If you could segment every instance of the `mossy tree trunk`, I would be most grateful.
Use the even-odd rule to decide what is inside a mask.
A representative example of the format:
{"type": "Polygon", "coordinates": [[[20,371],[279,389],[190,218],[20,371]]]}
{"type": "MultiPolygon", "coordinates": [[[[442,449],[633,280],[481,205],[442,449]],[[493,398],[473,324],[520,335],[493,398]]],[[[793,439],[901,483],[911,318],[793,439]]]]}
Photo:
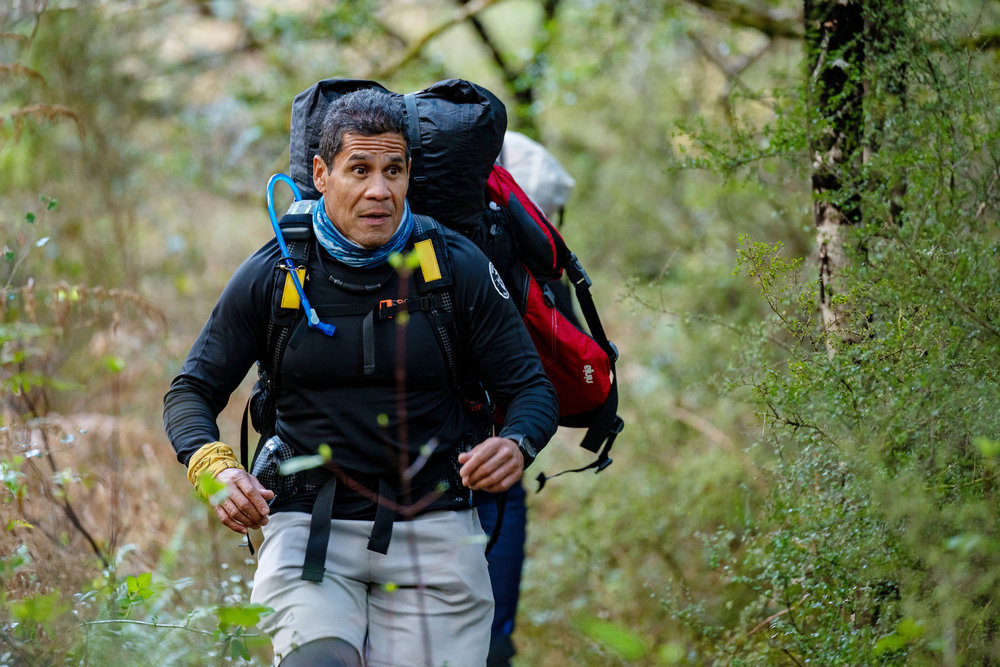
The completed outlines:
{"type": "Polygon", "coordinates": [[[862,159],[864,86],[862,73],[865,64],[864,41],[864,2],[851,0],[805,0],[804,7],[808,99],[814,216],[817,233],[817,256],[819,275],[819,303],[826,331],[833,336],[849,339],[848,324],[851,308],[841,277],[847,263],[846,240],[848,227],[861,222],[860,198],[854,186],[862,159]]]}
{"type": "Polygon", "coordinates": [[[877,151],[893,107],[884,102],[891,96],[905,110],[906,67],[892,56],[905,29],[907,0],[804,0],[804,7],[810,147],[812,154],[812,184],[819,284],[819,304],[831,354],[836,340],[855,343],[866,320],[857,317],[860,304],[853,303],[845,286],[844,273],[850,260],[849,241],[850,230],[865,220],[861,206],[862,194],[877,190],[888,192],[887,222],[899,220],[899,202],[907,187],[899,174],[876,174],[866,168],[877,151]],[[882,99],[881,104],[865,104],[868,99],[882,99]],[[850,322],[861,322],[861,327],[852,327],[850,322]]]}

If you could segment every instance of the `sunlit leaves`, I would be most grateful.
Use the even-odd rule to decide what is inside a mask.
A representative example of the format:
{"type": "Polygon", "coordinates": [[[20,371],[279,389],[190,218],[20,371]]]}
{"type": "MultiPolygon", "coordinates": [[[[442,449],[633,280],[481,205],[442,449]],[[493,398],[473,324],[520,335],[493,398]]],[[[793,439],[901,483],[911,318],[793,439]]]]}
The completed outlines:
{"type": "Polygon", "coordinates": [[[253,627],[259,622],[261,617],[273,611],[272,609],[266,606],[258,604],[245,604],[247,605],[226,606],[222,606],[215,608],[214,612],[218,619],[220,629],[229,629],[234,626],[253,627]]]}
{"type": "Polygon", "coordinates": [[[212,506],[217,506],[223,502],[229,495],[229,490],[227,486],[224,482],[219,481],[211,471],[205,470],[198,478],[196,486],[196,490],[199,496],[204,499],[212,506]]]}
{"type": "Polygon", "coordinates": [[[155,592],[152,587],[152,574],[147,572],[137,575],[139,576],[127,575],[126,580],[125,587],[118,599],[118,606],[124,616],[128,616],[134,606],[141,604],[153,596],[155,592]]]}
{"type": "Polygon", "coordinates": [[[262,617],[273,612],[271,608],[257,604],[246,604],[244,605],[220,606],[215,608],[214,612],[218,619],[218,627],[213,636],[222,641],[225,648],[235,656],[244,660],[251,660],[245,638],[245,629],[257,625],[262,617]]]}
{"type": "Polygon", "coordinates": [[[279,466],[279,473],[283,475],[291,475],[308,470],[321,467],[331,460],[332,454],[330,446],[324,443],[318,447],[318,453],[314,455],[306,455],[294,457],[281,462],[279,466]]]}
{"type": "Polygon", "coordinates": [[[0,480],[14,499],[19,500],[23,500],[27,494],[27,490],[25,474],[21,471],[20,466],[24,462],[24,458],[20,456],[15,456],[10,460],[0,460],[0,480]]]}
{"type": "Polygon", "coordinates": [[[590,639],[609,649],[627,661],[635,661],[644,658],[649,651],[649,647],[645,639],[629,629],[618,624],[597,618],[581,618],[576,621],[576,625],[580,632],[590,639]]]}
{"type": "Polygon", "coordinates": [[[20,634],[30,633],[36,628],[42,628],[47,632],[51,632],[52,625],[58,617],[69,609],[69,605],[63,600],[61,595],[57,590],[51,593],[32,596],[9,603],[9,607],[13,616],[27,627],[18,629],[20,634]]]}

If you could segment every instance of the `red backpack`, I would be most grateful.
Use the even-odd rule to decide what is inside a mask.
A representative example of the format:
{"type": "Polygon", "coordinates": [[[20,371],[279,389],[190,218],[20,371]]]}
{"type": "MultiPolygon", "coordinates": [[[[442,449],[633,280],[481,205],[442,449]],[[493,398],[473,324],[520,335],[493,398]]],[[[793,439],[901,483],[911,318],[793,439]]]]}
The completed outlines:
{"type": "MultiPolygon", "coordinates": [[[[591,281],[575,254],[569,250],[559,232],[531,200],[505,168],[494,164],[487,183],[487,192],[495,225],[498,217],[512,235],[517,266],[503,278],[524,291],[519,306],[522,318],[540,356],[547,375],[555,387],[560,403],[560,425],[588,429],[581,446],[598,455],[598,459],[580,470],[595,468],[598,473],[611,463],[608,451],[625,424],[617,414],[618,398],[615,364],[618,356],[617,348],[607,338],[590,291],[591,281]],[[578,304],[591,334],[582,331],[556,305],[550,289],[551,282],[561,279],[564,271],[574,289],[578,304]]],[[[542,472],[538,477],[540,489],[548,478],[542,472]]]]}

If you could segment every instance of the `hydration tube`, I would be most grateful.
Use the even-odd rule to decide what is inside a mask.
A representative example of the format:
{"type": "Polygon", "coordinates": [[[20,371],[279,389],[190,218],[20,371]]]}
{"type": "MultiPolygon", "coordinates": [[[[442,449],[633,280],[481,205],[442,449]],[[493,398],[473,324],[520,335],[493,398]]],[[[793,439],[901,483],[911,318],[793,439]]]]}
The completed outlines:
{"type": "Polygon", "coordinates": [[[275,214],[273,199],[273,190],[278,181],[284,181],[291,189],[296,201],[300,201],[302,197],[298,187],[290,177],[279,172],[271,177],[267,185],[266,197],[268,210],[272,226],[290,277],[299,296],[302,308],[305,312],[308,326],[316,329],[331,337],[335,331],[335,326],[320,321],[316,312],[309,302],[297,274],[296,268],[288,250],[275,214]]]}

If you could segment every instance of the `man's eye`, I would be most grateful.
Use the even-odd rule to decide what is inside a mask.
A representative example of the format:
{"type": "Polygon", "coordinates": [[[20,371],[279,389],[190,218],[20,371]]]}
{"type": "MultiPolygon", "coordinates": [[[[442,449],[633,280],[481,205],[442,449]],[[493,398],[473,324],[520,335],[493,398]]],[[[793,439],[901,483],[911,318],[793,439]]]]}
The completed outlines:
{"type": "Polygon", "coordinates": [[[367,171],[364,167],[360,166],[355,166],[352,170],[355,174],[360,175],[364,175],[368,172],[367,171]]]}

